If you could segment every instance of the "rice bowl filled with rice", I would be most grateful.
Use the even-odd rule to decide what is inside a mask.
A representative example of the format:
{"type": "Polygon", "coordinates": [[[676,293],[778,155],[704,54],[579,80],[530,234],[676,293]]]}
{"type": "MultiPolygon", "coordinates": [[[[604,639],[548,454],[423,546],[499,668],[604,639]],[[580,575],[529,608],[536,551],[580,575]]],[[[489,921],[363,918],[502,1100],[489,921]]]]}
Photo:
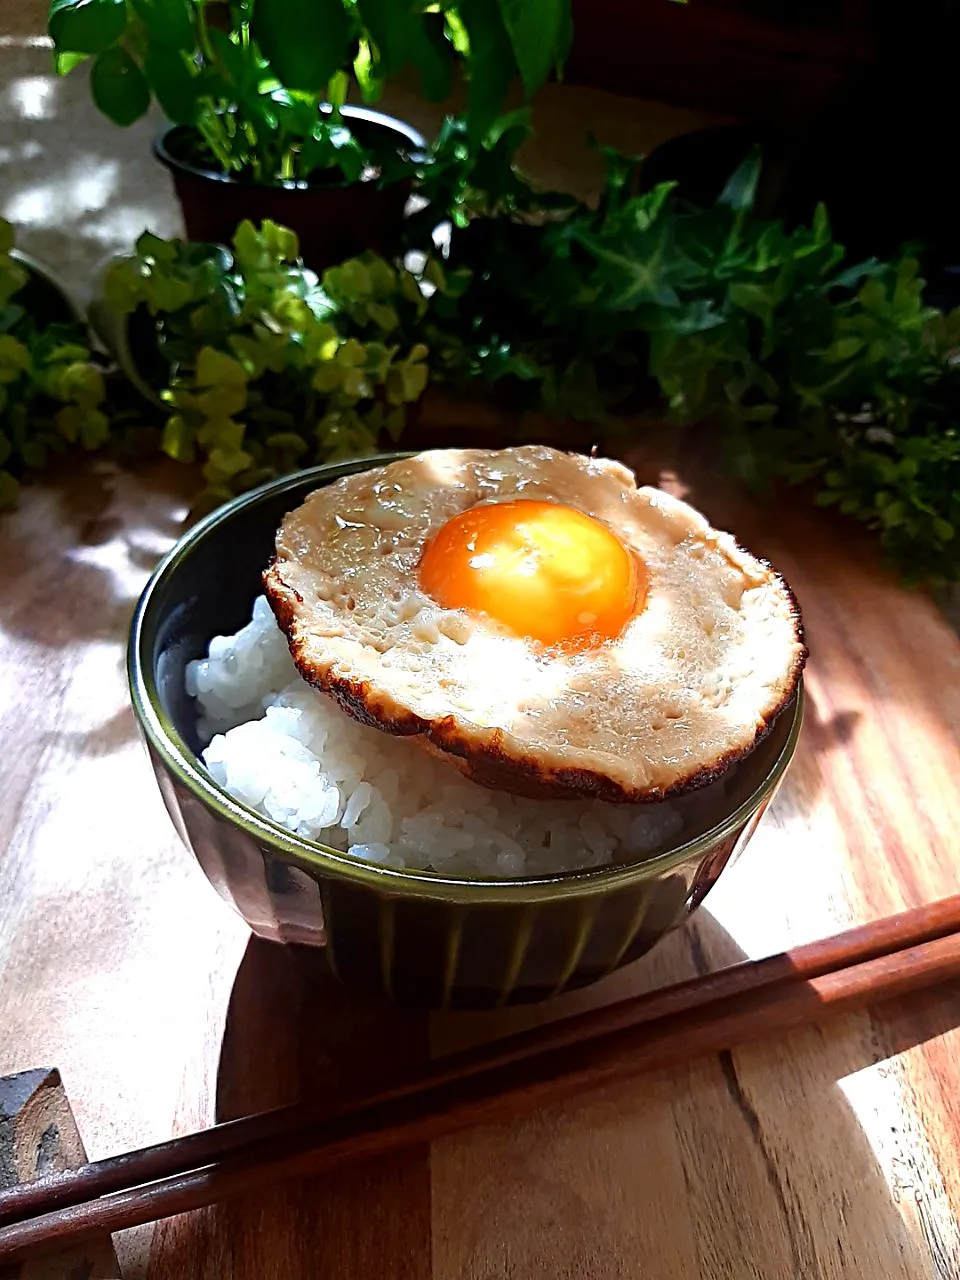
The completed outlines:
{"type": "Polygon", "coordinates": [[[285,522],[250,622],[233,636],[218,636],[185,671],[186,691],[196,702],[203,763],[218,786],[283,829],[371,864],[482,879],[537,877],[641,859],[704,831],[722,816],[728,780],[793,696],[805,656],[795,603],[778,578],[683,504],[637,487],[620,465],[535,448],[498,451],[440,451],[352,477],[315,494],[285,522]],[[589,598],[569,594],[581,590],[579,560],[589,561],[589,598]],[[491,567],[501,577],[477,585],[463,575],[491,567]],[[544,596],[536,577],[558,546],[544,596]],[[517,548],[517,527],[537,545],[517,548]]]}
{"type": "Polygon", "coordinates": [[[698,827],[723,797],[723,781],[690,796],[653,805],[621,805],[596,801],[540,801],[489,789],[463,778],[454,766],[418,750],[406,741],[356,722],[300,678],[265,597],[256,600],[251,622],[234,636],[214,638],[207,657],[187,665],[187,692],[198,700],[204,763],[215,781],[238,800],[294,833],[374,863],[473,877],[521,877],[605,865],[618,858],[646,854],[698,827]]]}

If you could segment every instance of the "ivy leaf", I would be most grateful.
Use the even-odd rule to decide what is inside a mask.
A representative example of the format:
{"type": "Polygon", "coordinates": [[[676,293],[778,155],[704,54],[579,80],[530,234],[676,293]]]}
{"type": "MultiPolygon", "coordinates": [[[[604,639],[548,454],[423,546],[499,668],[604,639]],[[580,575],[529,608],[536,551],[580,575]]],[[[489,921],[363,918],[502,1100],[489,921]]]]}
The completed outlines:
{"type": "Polygon", "coordinates": [[[718,205],[725,206],[739,212],[747,212],[752,209],[754,203],[762,166],[759,148],[754,148],[727,181],[717,201],[718,205]]]}

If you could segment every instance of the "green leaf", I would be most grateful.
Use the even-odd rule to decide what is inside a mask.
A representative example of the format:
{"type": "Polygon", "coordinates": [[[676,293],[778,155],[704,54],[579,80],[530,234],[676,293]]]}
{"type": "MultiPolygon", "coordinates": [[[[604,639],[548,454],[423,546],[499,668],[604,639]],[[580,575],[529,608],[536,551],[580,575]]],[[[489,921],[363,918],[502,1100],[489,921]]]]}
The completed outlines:
{"type": "Polygon", "coordinates": [[[824,359],[829,363],[840,363],[851,359],[863,349],[864,344],[862,339],[852,336],[845,338],[837,339],[827,349],[824,354],[824,359]]]}
{"type": "Polygon", "coordinates": [[[20,488],[18,481],[7,471],[0,470],[0,510],[10,510],[16,505],[20,488]]]}
{"type": "Polygon", "coordinates": [[[197,432],[197,443],[206,446],[214,446],[232,452],[239,449],[244,441],[245,433],[245,425],[226,416],[212,419],[203,425],[197,432]]]}
{"type": "Polygon", "coordinates": [[[321,121],[315,126],[313,134],[302,146],[300,160],[301,177],[306,177],[316,169],[340,169],[347,181],[353,182],[358,181],[365,165],[365,152],[348,128],[340,126],[332,126],[326,121],[321,121]]]}
{"type": "Polygon", "coordinates": [[[905,504],[901,501],[894,501],[883,507],[880,513],[881,521],[886,528],[891,528],[902,524],[906,516],[906,509],[905,504]]]}
{"type": "Polygon", "coordinates": [[[365,370],[376,379],[382,379],[390,364],[392,357],[396,352],[396,348],[388,348],[384,344],[376,342],[368,342],[365,347],[365,370]]]}
{"type": "Polygon", "coordinates": [[[557,41],[557,54],[558,74],[562,77],[563,68],[573,43],[574,31],[571,0],[563,0],[561,11],[561,18],[557,41]]]}
{"type": "Polygon", "coordinates": [[[228,418],[242,410],[247,405],[247,393],[245,384],[227,383],[212,387],[196,396],[196,407],[205,417],[213,419],[228,418]]]}
{"type": "Polygon", "coordinates": [[[569,0],[498,0],[501,17],[510,38],[516,63],[527,95],[532,95],[546,79],[557,58],[558,47],[564,27],[564,10],[569,0]]]}
{"type": "Polygon", "coordinates": [[[18,372],[24,371],[30,368],[31,363],[29,350],[25,344],[10,334],[0,335],[0,367],[5,366],[18,372]]]}
{"type": "Polygon", "coordinates": [[[366,362],[366,352],[363,345],[356,338],[349,338],[337,351],[335,359],[340,365],[355,368],[363,367],[366,362]]]}
{"type": "Polygon", "coordinates": [[[180,415],[172,415],[165,424],[162,437],[161,448],[167,455],[176,460],[184,462],[192,462],[195,457],[194,433],[180,415]]]}
{"type": "Polygon", "coordinates": [[[343,0],[291,0],[256,0],[251,31],[284,87],[318,93],[323,90],[331,76],[350,60],[350,45],[353,29],[343,0]]]}
{"type": "Polygon", "coordinates": [[[376,49],[378,74],[382,77],[391,76],[403,68],[408,59],[407,30],[413,24],[409,4],[404,0],[358,0],[358,9],[362,21],[368,30],[376,49]]]}
{"type": "Polygon", "coordinates": [[[318,366],[313,375],[311,382],[312,388],[322,394],[330,394],[340,386],[346,374],[345,367],[337,364],[333,361],[329,361],[318,366]]]}
{"type": "Polygon", "coordinates": [[[20,446],[20,455],[25,465],[30,468],[39,470],[45,466],[48,459],[48,450],[40,440],[27,440],[20,446]]]}
{"type": "Polygon", "coordinates": [[[391,440],[395,443],[399,441],[406,424],[406,415],[402,406],[395,406],[386,417],[384,423],[384,429],[391,440]]]}
{"type": "Polygon", "coordinates": [[[370,318],[385,332],[390,332],[399,325],[399,317],[395,308],[391,305],[379,303],[370,303],[367,308],[370,318]]]}
{"type": "Polygon", "coordinates": [[[172,123],[191,125],[196,123],[200,114],[200,105],[198,96],[199,80],[189,69],[183,53],[162,44],[150,43],[147,48],[144,59],[144,70],[155,97],[165,115],[172,123]]]}
{"type": "Polygon", "coordinates": [[[363,370],[352,368],[344,375],[341,386],[342,391],[344,395],[356,400],[370,398],[373,394],[373,389],[363,370]]]}
{"type": "Polygon", "coordinates": [[[742,212],[750,212],[754,203],[762,166],[761,154],[758,148],[754,148],[730,177],[718,198],[717,204],[742,212]]]}
{"type": "Polygon", "coordinates": [[[267,437],[265,442],[268,447],[279,450],[289,454],[295,459],[301,457],[308,449],[308,444],[302,437],[291,432],[277,433],[267,437]]]}
{"type": "Polygon", "coordinates": [[[779,300],[775,291],[768,285],[744,283],[734,283],[729,286],[728,297],[731,304],[758,318],[766,325],[772,324],[773,309],[779,300]]]}
{"type": "Polygon", "coordinates": [[[152,39],[173,50],[192,50],[197,44],[192,22],[193,6],[190,0],[131,0],[132,7],[143,23],[152,39]]]}
{"type": "Polygon", "coordinates": [[[404,397],[407,402],[412,402],[419,399],[426,387],[428,380],[429,372],[425,363],[408,363],[401,367],[401,373],[404,397]]]}
{"type": "Polygon", "coordinates": [[[497,5],[491,0],[460,0],[460,16],[470,41],[467,128],[469,139],[476,144],[484,137],[498,115],[515,72],[513,49],[497,5]]]}
{"type": "Polygon", "coordinates": [[[259,61],[251,51],[245,49],[225,32],[217,29],[211,29],[209,33],[209,39],[219,64],[219,70],[224,73],[237,96],[248,100],[244,103],[248,109],[262,109],[262,104],[259,98],[258,85],[261,69],[259,61]]]}
{"type": "MultiPolygon", "coordinates": [[[[84,360],[75,360],[62,370],[54,390],[59,398],[72,400],[85,409],[91,409],[104,399],[104,383],[102,374],[96,366],[84,360]]],[[[88,353],[81,349],[81,353],[85,358],[88,353]]]]}
{"type": "Polygon", "coordinates": [[[461,58],[465,59],[469,57],[470,45],[469,38],[460,15],[455,7],[446,7],[444,14],[446,33],[456,52],[461,58]]]}
{"type": "Polygon", "coordinates": [[[65,75],[86,61],[90,55],[85,53],[67,52],[54,52],[54,66],[56,74],[60,76],[65,75]]]}
{"type": "Polygon", "coordinates": [[[234,450],[215,448],[210,452],[208,464],[204,467],[204,474],[207,479],[231,478],[248,468],[254,462],[251,454],[243,450],[234,450]]]}
{"type": "Polygon", "coordinates": [[[126,51],[118,45],[98,55],[91,68],[91,91],[97,107],[117,125],[129,126],[145,114],[150,104],[150,90],[142,71],[126,51]]]}
{"type": "Polygon", "coordinates": [[[78,440],[83,413],[77,405],[67,405],[56,413],[54,417],[54,423],[59,434],[69,443],[74,443],[78,440]]]}
{"type": "Polygon", "coordinates": [[[58,52],[69,52],[81,54],[98,54],[108,49],[118,41],[125,31],[127,20],[125,0],[50,0],[48,11],[48,31],[58,52]]]}
{"type": "Polygon", "coordinates": [[[448,98],[452,90],[454,61],[453,47],[446,37],[443,14],[427,13],[411,17],[407,38],[410,59],[418,72],[424,97],[433,102],[440,102],[448,98]]]}
{"type": "Polygon", "coordinates": [[[348,72],[342,68],[331,76],[326,87],[326,100],[332,107],[339,109],[346,103],[350,87],[350,77],[348,72]]]}
{"type": "Polygon", "coordinates": [[[101,448],[109,441],[110,435],[109,419],[102,411],[94,409],[84,414],[80,423],[80,441],[84,449],[91,451],[101,448]]]}
{"type": "Polygon", "coordinates": [[[228,386],[245,387],[248,380],[246,372],[241,364],[230,356],[211,347],[203,347],[198,355],[196,369],[196,384],[201,387],[216,387],[222,385],[228,386]]]}

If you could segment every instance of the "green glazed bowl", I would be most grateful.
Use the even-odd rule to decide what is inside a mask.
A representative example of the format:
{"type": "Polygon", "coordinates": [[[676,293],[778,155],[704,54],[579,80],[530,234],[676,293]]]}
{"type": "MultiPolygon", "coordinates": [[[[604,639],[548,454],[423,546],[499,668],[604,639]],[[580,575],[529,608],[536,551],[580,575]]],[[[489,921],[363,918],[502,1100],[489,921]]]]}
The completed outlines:
{"type": "Polygon", "coordinates": [[[631,864],[522,880],[492,881],[456,879],[426,872],[376,867],[293,835],[234,800],[209,777],[199,759],[194,707],[183,686],[187,662],[204,654],[213,635],[234,632],[247,622],[282,517],[317,487],[402,455],[392,455],[315,468],[274,482],[228,503],[186,533],[159,565],[138,602],[128,647],[128,675],[134,708],[169,815],[218,892],[237,909],[258,937],[324,947],[331,972],[349,986],[385,994],[398,1003],[430,1008],[485,1007],[540,999],[593,982],[641,955],[699,905],[724,868],[750,838],[793,756],[802,720],[802,689],[766,738],[737,769],[727,790],[728,815],[706,833],[631,864]]]}

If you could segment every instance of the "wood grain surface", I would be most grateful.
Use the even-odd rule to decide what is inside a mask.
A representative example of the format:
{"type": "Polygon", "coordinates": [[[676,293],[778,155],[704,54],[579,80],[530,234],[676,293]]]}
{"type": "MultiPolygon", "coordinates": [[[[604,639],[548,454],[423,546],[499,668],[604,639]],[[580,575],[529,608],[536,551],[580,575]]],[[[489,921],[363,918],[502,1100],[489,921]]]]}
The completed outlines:
{"type": "MultiPolygon", "coordinates": [[[[0,522],[0,1074],[54,1062],[62,1071],[89,1154],[94,1158],[287,1100],[337,1091],[360,1068],[390,1076],[400,1065],[569,1011],[779,949],[957,891],[960,643],[927,597],[902,591],[844,526],[799,508],[753,509],[712,481],[688,496],[785,571],[803,604],[812,649],[809,718],[793,770],[755,839],[689,927],[601,986],[531,1010],[425,1019],[362,1002],[324,980],[314,957],[255,941],[212,891],[167,822],[128,709],[121,662],[129,613],[151,565],[179,530],[192,477],[170,465],[128,474],[100,464],[27,493],[18,513],[0,522]]],[[[645,1078],[503,1126],[473,1131],[335,1178],[315,1178],[118,1237],[126,1277],[374,1278],[641,1277],[701,1280],[960,1277],[960,991],[951,987],[645,1078]]]]}

